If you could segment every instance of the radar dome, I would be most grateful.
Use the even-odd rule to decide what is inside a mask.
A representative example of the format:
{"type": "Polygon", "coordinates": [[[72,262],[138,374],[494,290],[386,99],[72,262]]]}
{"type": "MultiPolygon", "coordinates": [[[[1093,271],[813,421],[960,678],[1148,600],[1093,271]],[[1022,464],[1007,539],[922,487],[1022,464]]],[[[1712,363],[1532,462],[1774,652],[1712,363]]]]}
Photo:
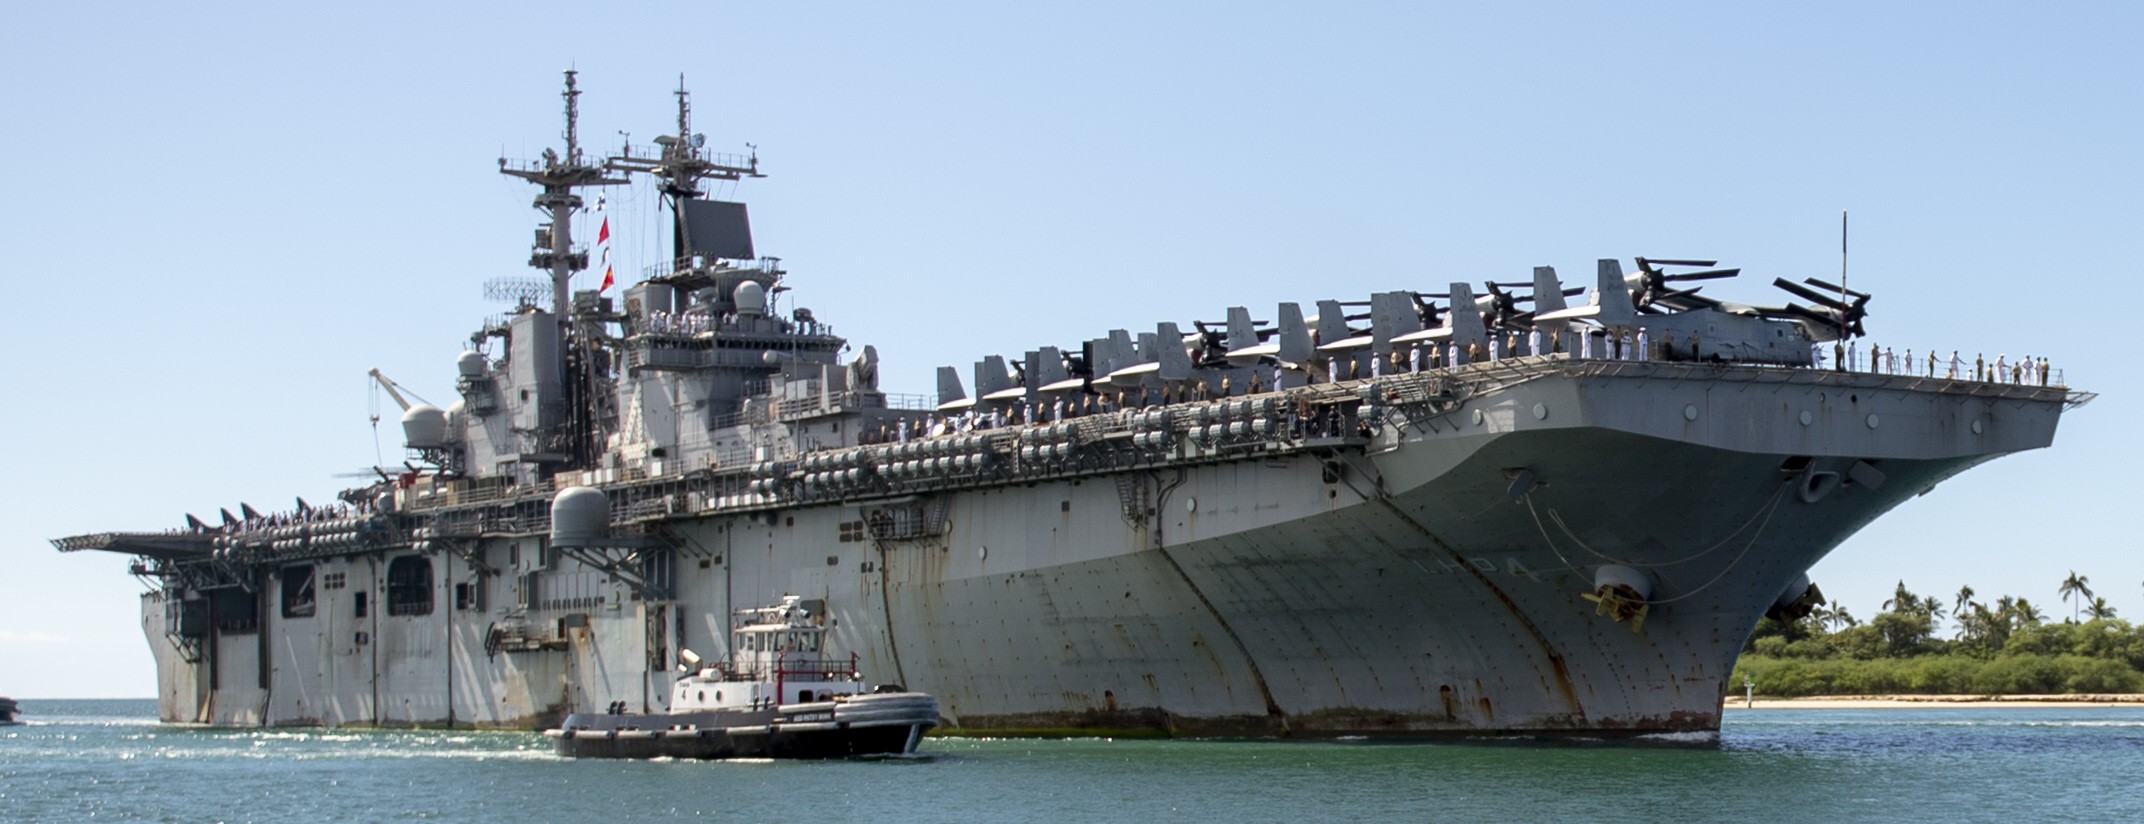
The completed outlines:
{"type": "Polygon", "coordinates": [[[405,445],[412,449],[431,449],[446,446],[447,412],[427,404],[419,404],[409,408],[402,416],[401,421],[405,434],[405,445]]]}
{"type": "Polygon", "coordinates": [[[481,353],[471,350],[465,350],[457,356],[456,364],[459,374],[465,377],[477,377],[482,375],[486,367],[485,358],[481,353]]]}
{"type": "Polygon", "coordinates": [[[607,496],[601,490],[584,486],[573,486],[560,491],[555,495],[551,508],[551,543],[562,546],[585,546],[597,543],[608,537],[610,508],[607,496]]]}
{"type": "Polygon", "coordinates": [[[754,281],[745,281],[738,286],[733,293],[733,300],[739,315],[759,315],[764,312],[766,305],[765,287],[754,281]]]}

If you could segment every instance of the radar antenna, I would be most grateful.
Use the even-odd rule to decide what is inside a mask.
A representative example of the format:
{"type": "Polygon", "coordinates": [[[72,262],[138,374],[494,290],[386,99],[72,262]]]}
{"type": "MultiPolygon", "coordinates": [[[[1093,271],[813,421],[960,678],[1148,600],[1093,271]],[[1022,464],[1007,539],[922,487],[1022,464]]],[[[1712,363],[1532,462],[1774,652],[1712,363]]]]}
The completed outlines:
{"type": "Polygon", "coordinates": [[[607,167],[585,163],[577,138],[577,105],[576,70],[566,70],[563,96],[565,103],[564,156],[547,149],[540,161],[511,161],[501,156],[499,163],[501,173],[535,183],[544,189],[533,202],[533,207],[548,214],[550,221],[538,228],[529,266],[548,272],[551,282],[552,312],[562,319],[568,313],[570,280],[574,273],[588,268],[588,253],[573,246],[572,215],[584,203],[574,190],[582,187],[627,184],[625,177],[606,177],[607,167]]]}
{"type": "Polygon", "coordinates": [[[700,196],[700,181],[713,179],[732,181],[766,176],[759,171],[755,147],[747,155],[703,152],[705,137],[690,131],[690,93],[681,74],[679,87],[674,93],[678,100],[678,134],[657,136],[652,147],[627,144],[620,154],[606,159],[603,168],[608,171],[652,174],[660,180],[660,191],[677,218],[672,240],[673,261],[682,261],[691,255],[690,229],[684,217],[683,201],[700,196]]]}

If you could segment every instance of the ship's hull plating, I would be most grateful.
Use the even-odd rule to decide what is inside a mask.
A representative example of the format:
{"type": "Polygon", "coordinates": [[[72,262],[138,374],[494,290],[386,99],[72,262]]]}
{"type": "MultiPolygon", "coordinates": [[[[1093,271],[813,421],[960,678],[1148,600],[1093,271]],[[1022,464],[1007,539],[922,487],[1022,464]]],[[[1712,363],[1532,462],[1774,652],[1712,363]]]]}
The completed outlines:
{"type": "Polygon", "coordinates": [[[1607,364],[1545,371],[1433,417],[1394,418],[1379,438],[1288,454],[932,493],[899,502],[935,519],[923,537],[873,541],[848,529],[886,501],[862,500],[749,513],[712,512],[668,521],[686,545],[669,573],[671,600],[638,600],[619,582],[546,552],[537,538],[481,539],[464,553],[438,553],[431,611],[391,616],[379,608],[387,561],[367,556],[316,561],[313,575],[343,583],[320,591],[312,615],[285,617],[264,598],[257,629],[217,632],[189,656],[168,640],[161,598],[145,598],[144,624],[157,655],[166,720],[275,725],[443,725],[543,729],[575,711],[619,702],[656,712],[680,648],[719,650],[730,610],[791,592],[825,600],[838,641],[872,678],[935,694],[950,730],[1040,733],[1147,730],[1199,735],[1294,735],[1709,732],[1717,729],[1725,679],[1749,630],[1792,580],[1862,525],[1953,474],[2000,455],[2050,443],[2062,395],[1991,397],[1897,379],[1794,371],[1607,364]],[[1602,616],[1586,595],[1604,563],[1643,570],[1656,601],[1640,628],[1602,616]],[[359,591],[373,593],[366,615],[355,612],[359,591]]]}

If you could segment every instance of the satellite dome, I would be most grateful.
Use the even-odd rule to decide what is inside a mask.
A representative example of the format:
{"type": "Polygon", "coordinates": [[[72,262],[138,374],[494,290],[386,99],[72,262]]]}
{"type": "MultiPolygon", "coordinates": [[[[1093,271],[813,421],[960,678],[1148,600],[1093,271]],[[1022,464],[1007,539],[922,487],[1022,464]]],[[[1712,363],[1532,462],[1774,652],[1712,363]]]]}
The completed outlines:
{"type": "Polygon", "coordinates": [[[733,300],[739,315],[759,315],[764,312],[766,305],[765,287],[754,281],[745,281],[738,286],[733,293],[733,300]]]}
{"type": "Polygon", "coordinates": [[[608,538],[610,506],[607,496],[601,490],[584,486],[573,486],[556,493],[551,508],[551,541],[554,545],[569,546],[586,546],[608,538]]]}
{"type": "Polygon", "coordinates": [[[405,434],[405,446],[414,449],[439,448],[445,446],[448,423],[446,411],[427,404],[419,404],[409,408],[402,417],[401,421],[405,434]]]}
{"type": "Polygon", "coordinates": [[[480,353],[472,350],[465,350],[457,356],[456,363],[459,374],[465,377],[477,377],[482,375],[486,367],[485,357],[480,353]]]}

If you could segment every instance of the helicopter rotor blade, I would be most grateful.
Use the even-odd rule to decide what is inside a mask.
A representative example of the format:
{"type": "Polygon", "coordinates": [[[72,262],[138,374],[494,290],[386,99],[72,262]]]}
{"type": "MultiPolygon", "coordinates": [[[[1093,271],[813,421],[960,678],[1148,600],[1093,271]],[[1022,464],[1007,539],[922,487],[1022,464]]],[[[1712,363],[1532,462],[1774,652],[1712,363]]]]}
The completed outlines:
{"type": "Polygon", "coordinates": [[[1853,290],[1815,278],[1805,278],[1803,282],[1821,289],[1837,293],[1843,293],[1859,300],[1866,301],[1872,296],[1867,293],[1853,290]]]}
{"type": "Polygon", "coordinates": [[[1730,278],[1737,276],[1742,271],[1738,268],[1729,268],[1727,269],[1716,269],[1692,272],[1668,274],[1664,276],[1665,280],[1673,281],[1696,280],[1704,280],[1730,278]]]}
{"type": "Polygon", "coordinates": [[[1835,297],[1822,294],[1782,278],[1777,278],[1773,285],[1796,296],[1828,308],[1836,310],[1845,310],[1848,306],[1842,303],[1835,297]]]}

